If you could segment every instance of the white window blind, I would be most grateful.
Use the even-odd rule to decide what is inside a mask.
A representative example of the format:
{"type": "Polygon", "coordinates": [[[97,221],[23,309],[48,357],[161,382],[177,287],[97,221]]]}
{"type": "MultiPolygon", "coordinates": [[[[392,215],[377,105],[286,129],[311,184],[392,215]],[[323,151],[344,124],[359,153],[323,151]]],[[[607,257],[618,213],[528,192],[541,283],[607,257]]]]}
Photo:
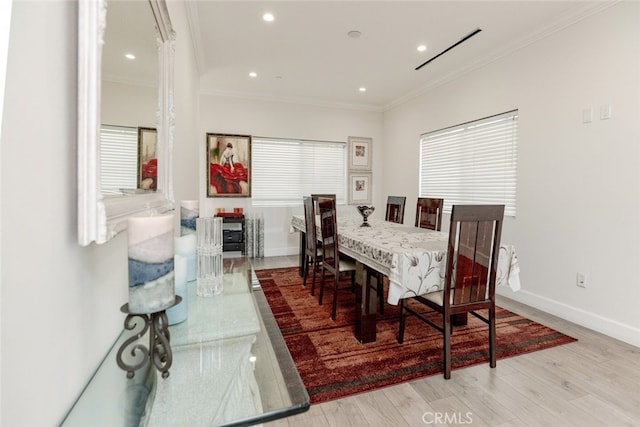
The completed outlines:
{"type": "Polygon", "coordinates": [[[302,197],[317,193],[323,193],[336,194],[337,204],[344,204],[346,192],[346,144],[342,142],[332,142],[299,140],[258,137],[253,136],[252,141],[252,169],[251,173],[252,187],[252,205],[257,206],[294,206],[302,204],[302,197]]]}
{"type": "Polygon", "coordinates": [[[136,127],[129,127],[106,125],[101,125],[100,144],[101,186],[102,194],[109,194],[120,193],[120,189],[137,189],[138,165],[138,131],[136,127]]]}
{"type": "Polygon", "coordinates": [[[516,110],[421,135],[420,144],[420,178],[419,193],[420,197],[444,198],[444,212],[451,212],[452,204],[505,204],[505,215],[516,216],[516,198],[518,111],[516,110]]]}

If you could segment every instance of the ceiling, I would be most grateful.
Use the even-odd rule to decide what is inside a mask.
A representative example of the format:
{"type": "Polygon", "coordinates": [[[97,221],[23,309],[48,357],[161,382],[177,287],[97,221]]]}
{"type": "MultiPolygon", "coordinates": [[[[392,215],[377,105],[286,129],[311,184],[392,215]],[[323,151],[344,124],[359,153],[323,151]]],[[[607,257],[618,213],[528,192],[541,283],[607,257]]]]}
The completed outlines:
{"type": "MultiPolygon", "coordinates": [[[[263,99],[377,111],[386,110],[462,74],[471,72],[488,63],[616,3],[616,0],[582,1],[515,0],[511,1],[365,1],[304,1],[184,0],[199,72],[202,93],[256,99],[263,99]],[[482,30],[418,70],[416,68],[478,29],[482,30]],[[267,23],[261,18],[266,11],[276,18],[267,23]],[[349,31],[360,31],[360,38],[349,37],[349,31]],[[428,46],[425,52],[416,51],[419,44],[428,46]]],[[[135,0],[121,1],[108,1],[107,22],[103,52],[103,79],[157,86],[158,74],[157,49],[152,13],[146,1],[135,0]],[[134,62],[123,57],[126,52],[134,52],[137,58],[134,62]]]]}
{"type": "Polygon", "coordinates": [[[379,111],[385,110],[463,73],[467,73],[611,5],[611,1],[299,1],[193,1],[187,1],[187,11],[201,79],[201,92],[256,99],[269,99],[379,111]],[[419,70],[414,69],[478,28],[483,30],[419,70]],[[272,13],[276,19],[267,23],[261,18],[266,11],[272,13]],[[350,38],[347,33],[355,30],[361,33],[360,38],[350,38]],[[419,44],[428,46],[425,52],[416,51],[419,44]],[[250,72],[258,73],[256,77],[249,77],[250,72]]]}

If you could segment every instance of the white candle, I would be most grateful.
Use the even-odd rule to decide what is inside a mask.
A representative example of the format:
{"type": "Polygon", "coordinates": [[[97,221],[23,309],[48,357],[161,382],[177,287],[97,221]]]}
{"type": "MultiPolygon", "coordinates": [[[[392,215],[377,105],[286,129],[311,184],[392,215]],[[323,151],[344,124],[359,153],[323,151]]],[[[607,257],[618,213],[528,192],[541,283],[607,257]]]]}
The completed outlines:
{"type": "Polygon", "coordinates": [[[174,303],[175,296],[174,273],[174,215],[167,215],[132,217],[128,219],[127,231],[128,235],[129,303],[129,313],[152,313],[164,310],[174,303]]]}
{"type": "Polygon", "coordinates": [[[175,239],[175,253],[184,256],[187,260],[187,280],[188,282],[196,280],[196,234],[186,234],[175,239]]]}
{"type": "Polygon", "coordinates": [[[188,307],[187,294],[187,258],[176,253],[174,260],[175,266],[175,293],[182,298],[181,302],[167,310],[168,324],[173,325],[182,322],[187,318],[188,307]]]}

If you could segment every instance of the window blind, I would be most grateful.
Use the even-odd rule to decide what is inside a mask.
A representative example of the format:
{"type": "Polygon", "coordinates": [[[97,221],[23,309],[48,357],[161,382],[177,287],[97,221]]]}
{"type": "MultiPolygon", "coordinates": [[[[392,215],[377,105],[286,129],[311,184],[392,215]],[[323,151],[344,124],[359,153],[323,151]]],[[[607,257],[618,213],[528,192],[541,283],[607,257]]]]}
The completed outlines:
{"type": "Polygon", "coordinates": [[[518,127],[518,110],[512,111],[421,135],[420,142],[420,174],[419,193],[420,197],[435,197],[444,199],[444,212],[451,212],[452,204],[505,204],[505,215],[516,216],[517,141],[518,127]]]}
{"type": "Polygon", "coordinates": [[[336,193],[337,204],[344,204],[346,196],[346,143],[340,142],[314,141],[270,138],[253,136],[252,141],[252,205],[257,206],[294,206],[302,204],[302,197],[315,193],[336,193]]]}
{"type": "Polygon", "coordinates": [[[107,125],[101,125],[100,142],[101,188],[102,194],[109,194],[120,193],[120,189],[137,189],[138,167],[138,133],[136,127],[130,127],[107,125]]]}

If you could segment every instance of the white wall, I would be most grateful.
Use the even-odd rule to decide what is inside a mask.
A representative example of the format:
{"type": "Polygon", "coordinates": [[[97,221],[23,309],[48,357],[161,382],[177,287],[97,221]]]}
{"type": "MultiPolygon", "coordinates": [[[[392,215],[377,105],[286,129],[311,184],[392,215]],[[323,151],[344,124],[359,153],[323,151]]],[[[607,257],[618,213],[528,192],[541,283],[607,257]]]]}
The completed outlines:
{"type": "MultiPolygon", "coordinates": [[[[180,1],[167,1],[173,27],[176,31],[174,97],[175,122],[173,156],[174,156],[173,173],[174,196],[176,203],[176,208],[179,212],[179,204],[181,200],[199,200],[199,174],[198,165],[200,150],[199,117],[199,79],[190,31],[188,27],[187,18],[184,2],[180,1]]],[[[176,225],[179,225],[179,215],[176,215],[177,221],[176,225]]]]}
{"type": "MultiPolygon", "coordinates": [[[[295,138],[313,140],[346,141],[349,136],[373,137],[373,170],[381,170],[382,134],[382,113],[255,100],[247,100],[209,95],[201,95],[201,117],[199,144],[200,162],[200,180],[201,216],[212,216],[216,207],[224,207],[228,210],[234,207],[243,207],[247,213],[259,211],[264,213],[265,223],[265,256],[288,255],[298,253],[298,233],[290,233],[290,220],[293,213],[302,214],[302,206],[295,208],[251,208],[251,200],[247,198],[206,198],[206,133],[224,133],[252,135],[266,137],[295,138]]],[[[375,171],[372,181],[374,195],[381,184],[375,171]]],[[[338,206],[339,212],[356,212],[354,206],[338,206]]],[[[379,207],[382,203],[380,199],[372,201],[379,207]]]]}
{"type": "Polygon", "coordinates": [[[418,194],[418,140],[421,133],[513,109],[519,109],[518,217],[505,221],[503,240],[515,244],[519,257],[523,290],[517,293],[503,291],[508,296],[640,346],[640,281],[637,271],[640,259],[640,143],[640,2],[623,2],[535,43],[511,55],[440,87],[384,114],[385,166],[383,192],[409,195],[406,218],[414,218],[415,206],[410,199],[418,194]],[[613,115],[610,120],[599,120],[599,108],[611,104],[613,115]],[[576,272],[587,273],[587,289],[576,287],[576,272]],[[594,108],[594,122],[582,124],[582,110],[594,108]]]}
{"type": "Polygon", "coordinates": [[[158,87],[135,85],[109,81],[102,81],[101,118],[101,123],[109,125],[139,127],[156,127],[156,119],[158,100],[158,87]]]}
{"type": "MultiPolygon", "coordinates": [[[[77,1],[20,1],[13,4],[4,109],[2,121],[1,166],[1,283],[2,412],[0,422],[4,426],[46,426],[59,424],[122,329],[124,315],[118,310],[127,299],[127,261],[126,232],[104,245],[84,247],[77,245],[76,134],[77,1]]],[[[180,105],[181,114],[176,116],[176,134],[188,141],[175,144],[188,150],[196,128],[188,117],[198,115],[193,106],[197,100],[190,57],[193,51],[175,53],[184,61],[176,70],[176,105],[180,105]]],[[[180,19],[174,26],[181,39],[177,46],[190,45],[189,33],[180,19]]],[[[198,182],[185,173],[180,180],[180,188],[197,188],[198,182]]],[[[171,12],[184,6],[170,2],[171,12]]],[[[184,165],[175,169],[182,171],[193,166],[184,165]]]]}
{"type": "MultiPolygon", "coordinates": [[[[11,0],[0,3],[0,139],[2,134],[2,120],[3,112],[6,75],[6,70],[8,50],[10,24],[12,4],[11,0]]],[[[2,332],[0,328],[0,384],[2,384],[2,332]]],[[[0,302],[2,299],[2,267],[0,263],[0,302]]],[[[0,413],[2,413],[2,390],[0,386],[0,413]]],[[[2,238],[2,220],[0,211],[0,242],[2,238]]],[[[0,320],[2,316],[1,303],[0,305],[0,320]]],[[[2,257],[1,245],[0,247],[0,260],[2,257]]],[[[0,166],[1,164],[1,149],[0,151],[0,166]]],[[[2,184],[1,178],[0,179],[0,189],[2,184]]],[[[0,177],[1,177],[1,167],[0,169],[0,177]]]]}

